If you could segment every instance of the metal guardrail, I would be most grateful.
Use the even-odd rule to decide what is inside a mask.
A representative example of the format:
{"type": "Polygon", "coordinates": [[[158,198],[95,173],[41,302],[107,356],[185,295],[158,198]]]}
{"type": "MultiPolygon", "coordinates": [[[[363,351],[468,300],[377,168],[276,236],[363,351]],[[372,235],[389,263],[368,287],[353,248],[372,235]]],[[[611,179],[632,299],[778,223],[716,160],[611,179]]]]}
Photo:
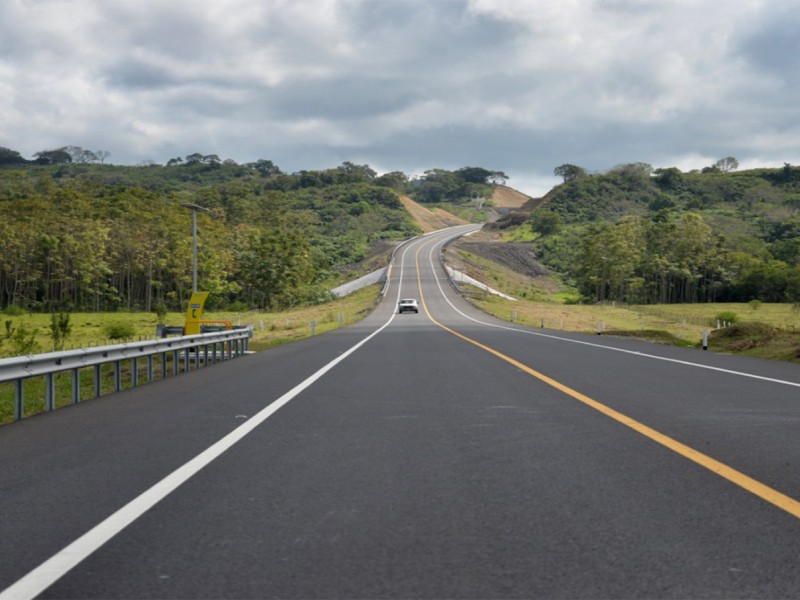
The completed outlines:
{"type": "Polygon", "coordinates": [[[72,375],[71,398],[73,404],[80,403],[80,370],[93,367],[94,398],[102,395],[101,367],[106,364],[114,364],[114,391],[122,390],[122,365],[126,360],[131,362],[131,386],[139,386],[139,361],[144,359],[146,363],[146,383],[154,380],[154,357],[160,355],[161,379],[167,377],[168,356],[171,360],[173,376],[180,372],[180,356],[183,355],[184,372],[190,371],[193,363],[195,369],[243,355],[247,350],[249,340],[252,336],[252,327],[162,339],[152,341],[136,342],[0,359],[0,383],[15,382],[14,417],[18,421],[24,417],[24,381],[37,377],[45,377],[45,411],[55,410],[56,399],[55,386],[55,374],[70,371],[72,375]]]}

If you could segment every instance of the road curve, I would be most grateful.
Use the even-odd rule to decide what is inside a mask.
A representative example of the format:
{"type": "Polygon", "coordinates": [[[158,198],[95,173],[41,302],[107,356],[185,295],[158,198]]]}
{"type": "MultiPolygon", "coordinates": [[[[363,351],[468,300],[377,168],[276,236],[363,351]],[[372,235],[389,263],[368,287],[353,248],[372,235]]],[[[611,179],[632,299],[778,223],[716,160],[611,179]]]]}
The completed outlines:
{"type": "Polygon", "coordinates": [[[463,226],[423,236],[398,248],[384,301],[361,324],[0,428],[0,557],[0,598],[639,598],[792,598],[800,596],[800,444],[800,370],[797,366],[601,337],[522,327],[488,317],[457,296],[437,260],[444,242],[475,227],[463,226]],[[421,314],[395,314],[399,297],[418,297],[421,314]]]}

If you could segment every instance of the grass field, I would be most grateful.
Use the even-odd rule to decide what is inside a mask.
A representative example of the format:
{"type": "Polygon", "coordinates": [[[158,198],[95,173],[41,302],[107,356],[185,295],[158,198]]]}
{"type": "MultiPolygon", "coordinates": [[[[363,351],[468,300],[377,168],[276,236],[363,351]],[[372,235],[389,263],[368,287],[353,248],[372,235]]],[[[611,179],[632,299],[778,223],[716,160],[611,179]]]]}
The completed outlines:
{"type": "Polygon", "coordinates": [[[536,327],[594,334],[617,335],[689,347],[701,347],[704,331],[709,331],[709,348],[713,351],[737,353],[784,361],[800,362],[800,312],[793,304],[703,304],[624,306],[610,304],[596,305],[567,305],[554,302],[518,301],[504,300],[497,296],[477,294],[471,298],[473,303],[486,312],[502,319],[536,327]],[[724,312],[734,312],[738,321],[724,333],[724,329],[716,329],[717,321],[716,316],[724,312]],[[751,327],[754,323],[765,327],[751,327]]]}
{"type": "MultiPolygon", "coordinates": [[[[211,320],[230,320],[233,325],[252,325],[255,331],[248,348],[255,351],[310,336],[312,332],[319,334],[352,324],[364,318],[374,307],[380,296],[380,286],[374,285],[327,304],[272,313],[253,311],[245,313],[206,312],[203,318],[211,320]]],[[[74,313],[69,316],[73,331],[67,339],[65,349],[118,343],[124,340],[108,340],[108,327],[126,326],[132,332],[131,339],[136,340],[154,339],[158,319],[154,313],[74,313]]],[[[22,326],[29,331],[36,331],[35,341],[39,346],[38,353],[52,350],[52,340],[49,335],[50,314],[27,314],[16,316],[0,315],[0,320],[9,321],[14,329],[22,326]]],[[[28,416],[45,411],[45,378],[38,377],[25,380],[23,415],[28,416]]],[[[14,419],[14,387],[12,383],[0,383],[0,424],[14,419]]],[[[62,373],[55,377],[55,404],[57,408],[71,402],[71,373],[62,373]]],[[[94,371],[90,368],[80,370],[80,400],[87,400],[94,397],[94,371]]],[[[112,365],[105,365],[101,373],[102,394],[114,392],[116,375],[112,365]]],[[[133,378],[131,364],[124,364],[121,372],[122,390],[131,387],[133,378]]],[[[186,317],[184,313],[171,313],[165,320],[167,325],[182,325],[186,317]]],[[[7,340],[0,349],[0,356],[13,356],[12,344],[7,340]]],[[[139,381],[146,381],[146,361],[139,361],[139,381]]],[[[168,355],[167,371],[172,377],[173,369],[183,371],[183,364],[173,365],[168,355]]],[[[154,366],[155,380],[159,379],[161,370],[160,357],[156,357],[154,366]]],[[[4,323],[0,334],[6,332],[4,323]]]]}
{"type": "MultiPolygon", "coordinates": [[[[311,323],[315,322],[315,333],[321,333],[341,326],[354,323],[364,317],[374,306],[381,290],[378,286],[370,286],[348,296],[326,304],[277,312],[252,311],[241,313],[233,313],[221,311],[205,311],[204,320],[230,320],[233,325],[253,324],[254,336],[250,345],[252,349],[256,350],[311,335],[311,323]]],[[[66,341],[65,349],[102,345],[124,341],[154,339],[159,318],[154,313],[136,312],[118,312],[114,313],[70,313],[72,331],[66,341]],[[131,335],[115,340],[108,333],[114,329],[121,330],[128,329],[131,335]]],[[[5,322],[9,322],[13,329],[22,327],[31,332],[35,331],[36,352],[48,352],[53,350],[53,342],[50,333],[50,315],[37,313],[12,316],[0,313],[0,341],[6,332],[5,322]]],[[[185,320],[185,313],[169,313],[164,320],[167,325],[182,326],[185,320]]],[[[0,342],[0,357],[15,356],[13,344],[8,340],[0,342]]]]}

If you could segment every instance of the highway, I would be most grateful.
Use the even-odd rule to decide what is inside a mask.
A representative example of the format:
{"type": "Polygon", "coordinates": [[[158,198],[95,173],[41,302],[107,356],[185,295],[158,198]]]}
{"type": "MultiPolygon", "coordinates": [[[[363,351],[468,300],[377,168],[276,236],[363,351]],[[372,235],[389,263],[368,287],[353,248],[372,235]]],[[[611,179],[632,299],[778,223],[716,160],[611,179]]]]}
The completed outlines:
{"type": "Polygon", "coordinates": [[[0,427],[0,599],[30,598],[800,598],[800,370],[798,366],[612,338],[525,327],[487,317],[459,297],[448,283],[437,259],[443,243],[475,226],[462,226],[418,238],[397,249],[384,302],[357,325],[0,427]],[[396,314],[395,305],[402,296],[420,300],[420,314],[396,314]]]}

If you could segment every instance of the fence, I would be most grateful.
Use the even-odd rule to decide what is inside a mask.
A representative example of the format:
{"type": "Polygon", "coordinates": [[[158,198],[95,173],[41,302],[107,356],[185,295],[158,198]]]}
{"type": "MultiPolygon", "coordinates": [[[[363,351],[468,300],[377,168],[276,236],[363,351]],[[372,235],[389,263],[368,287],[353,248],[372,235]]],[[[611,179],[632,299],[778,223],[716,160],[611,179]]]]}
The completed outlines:
{"type": "Polygon", "coordinates": [[[190,371],[193,363],[195,369],[243,355],[247,350],[249,340],[252,336],[252,327],[240,329],[161,339],[153,341],[135,342],[26,356],[0,359],[0,383],[14,383],[14,421],[24,418],[24,390],[26,381],[35,378],[44,378],[44,410],[48,412],[56,409],[56,394],[55,377],[58,373],[71,372],[70,400],[74,404],[81,402],[81,371],[90,368],[93,372],[94,397],[102,396],[102,366],[108,364],[113,364],[113,391],[121,391],[123,384],[123,363],[130,361],[130,386],[135,387],[140,384],[140,362],[144,360],[146,382],[153,382],[155,373],[155,359],[159,358],[161,379],[167,377],[169,362],[174,376],[180,372],[181,354],[184,372],[190,371]]]}

